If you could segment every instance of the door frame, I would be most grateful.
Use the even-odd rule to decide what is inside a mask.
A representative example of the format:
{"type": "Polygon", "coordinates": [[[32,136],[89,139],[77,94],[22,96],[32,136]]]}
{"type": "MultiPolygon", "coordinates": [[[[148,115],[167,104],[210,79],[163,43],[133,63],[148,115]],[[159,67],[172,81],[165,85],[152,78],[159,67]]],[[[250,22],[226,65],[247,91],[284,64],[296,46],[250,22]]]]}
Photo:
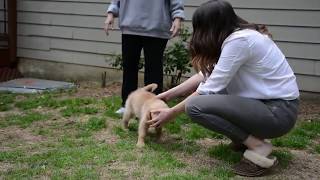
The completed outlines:
{"type": "Polygon", "coordinates": [[[17,1],[15,0],[4,0],[5,4],[6,2],[7,9],[5,9],[5,12],[7,12],[7,32],[5,32],[5,34],[0,35],[1,40],[7,41],[8,47],[9,48],[6,48],[0,49],[0,67],[9,67],[16,66],[17,62],[17,1]]]}

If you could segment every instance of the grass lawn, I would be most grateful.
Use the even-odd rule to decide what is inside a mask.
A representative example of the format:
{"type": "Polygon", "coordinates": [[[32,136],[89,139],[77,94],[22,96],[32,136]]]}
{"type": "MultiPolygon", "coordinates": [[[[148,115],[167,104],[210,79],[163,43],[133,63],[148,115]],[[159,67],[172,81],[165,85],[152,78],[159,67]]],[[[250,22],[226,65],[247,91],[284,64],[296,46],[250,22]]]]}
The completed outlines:
{"type": "MultiPolygon", "coordinates": [[[[225,179],[242,178],[233,174],[230,167],[241,159],[242,155],[231,151],[228,147],[229,140],[221,135],[205,129],[195,124],[185,115],[181,115],[173,122],[166,125],[164,129],[164,140],[160,143],[155,142],[155,134],[152,130],[146,140],[146,147],[139,150],[136,146],[138,121],[130,121],[129,132],[123,129],[121,119],[115,112],[120,106],[119,85],[111,85],[104,89],[94,85],[86,85],[74,90],[48,93],[27,95],[4,93],[0,93],[0,179],[167,179],[225,179]]],[[[320,111],[300,115],[296,128],[287,135],[271,141],[277,149],[272,153],[280,159],[280,166],[267,177],[276,178],[295,176],[291,171],[299,171],[299,161],[304,158],[310,160],[309,177],[320,177],[320,175],[313,172],[312,168],[317,168],[320,162],[320,111]]],[[[307,172],[300,172],[301,177],[307,172]]],[[[170,102],[171,106],[177,102],[170,102]]]]}

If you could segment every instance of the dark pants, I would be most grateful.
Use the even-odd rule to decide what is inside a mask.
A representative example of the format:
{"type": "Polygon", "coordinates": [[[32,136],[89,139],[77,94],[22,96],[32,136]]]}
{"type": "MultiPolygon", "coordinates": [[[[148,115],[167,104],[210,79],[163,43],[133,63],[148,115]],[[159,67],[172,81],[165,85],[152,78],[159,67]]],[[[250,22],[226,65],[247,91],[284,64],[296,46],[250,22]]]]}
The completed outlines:
{"type": "Polygon", "coordinates": [[[250,135],[263,139],[268,139],[282,136],[288,132],[294,127],[297,117],[299,100],[292,100],[290,101],[277,99],[273,100],[260,100],[228,95],[221,95],[215,94],[213,95],[201,95],[190,98],[186,103],[186,112],[192,119],[192,120],[208,129],[218,132],[225,135],[235,142],[242,143],[250,135]]]}
{"type": "Polygon", "coordinates": [[[140,60],[141,51],[143,48],[144,54],[144,84],[146,85],[152,83],[158,84],[158,87],[155,91],[156,94],[161,93],[163,88],[163,54],[168,40],[159,38],[133,35],[122,34],[122,48],[123,70],[122,98],[122,105],[124,105],[127,98],[129,94],[133,91],[137,89],[138,83],[139,60],[140,60]]]}

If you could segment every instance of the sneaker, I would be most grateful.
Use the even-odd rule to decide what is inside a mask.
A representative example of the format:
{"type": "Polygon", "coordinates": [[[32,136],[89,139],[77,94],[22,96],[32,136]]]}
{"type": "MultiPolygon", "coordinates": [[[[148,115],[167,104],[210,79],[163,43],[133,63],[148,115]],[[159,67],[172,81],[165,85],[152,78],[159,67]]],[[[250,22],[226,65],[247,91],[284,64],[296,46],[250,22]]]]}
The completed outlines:
{"type": "Polygon", "coordinates": [[[125,109],[126,108],[122,107],[115,112],[117,114],[123,115],[122,114],[124,113],[125,109]]]}

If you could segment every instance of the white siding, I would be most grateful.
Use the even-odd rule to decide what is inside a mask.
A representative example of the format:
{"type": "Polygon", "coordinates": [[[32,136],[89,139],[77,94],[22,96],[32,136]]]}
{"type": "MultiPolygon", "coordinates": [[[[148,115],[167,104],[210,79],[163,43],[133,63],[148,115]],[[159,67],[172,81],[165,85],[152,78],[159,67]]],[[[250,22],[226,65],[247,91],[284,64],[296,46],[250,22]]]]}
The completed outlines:
{"type": "MultiPolygon", "coordinates": [[[[47,61],[53,61],[71,63],[93,66],[110,67],[109,62],[109,55],[121,52],[120,32],[117,28],[107,37],[102,28],[105,18],[104,14],[109,0],[19,0],[18,5],[18,55],[22,57],[47,61]]],[[[309,91],[320,92],[320,0],[309,0],[305,1],[297,0],[229,0],[234,7],[239,15],[251,22],[268,25],[269,29],[272,33],[275,41],[283,51],[288,58],[288,60],[297,75],[299,84],[301,90],[309,91]]],[[[191,27],[191,22],[192,14],[197,6],[207,0],[185,0],[187,19],[185,24],[191,27]]]]}
{"type": "Polygon", "coordinates": [[[109,55],[120,53],[121,48],[120,37],[120,33],[118,29],[114,31],[107,37],[103,30],[103,26],[105,18],[105,10],[109,1],[103,0],[19,0],[18,4],[18,55],[19,57],[49,61],[72,63],[93,66],[110,67],[109,62],[109,55]]]}
{"type": "MultiPolygon", "coordinates": [[[[305,1],[297,0],[228,0],[235,8],[238,15],[251,22],[254,22],[260,24],[266,24],[273,35],[275,41],[287,57],[290,64],[296,73],[300,89],[306,91],[320,92],[320,0],[309,0],[305,1]]],[[[191,19],[193,10],[200,4],[208,0],[185,0],[186,8],[188,14],[187,19],[189,24],[191,19]]]]}

